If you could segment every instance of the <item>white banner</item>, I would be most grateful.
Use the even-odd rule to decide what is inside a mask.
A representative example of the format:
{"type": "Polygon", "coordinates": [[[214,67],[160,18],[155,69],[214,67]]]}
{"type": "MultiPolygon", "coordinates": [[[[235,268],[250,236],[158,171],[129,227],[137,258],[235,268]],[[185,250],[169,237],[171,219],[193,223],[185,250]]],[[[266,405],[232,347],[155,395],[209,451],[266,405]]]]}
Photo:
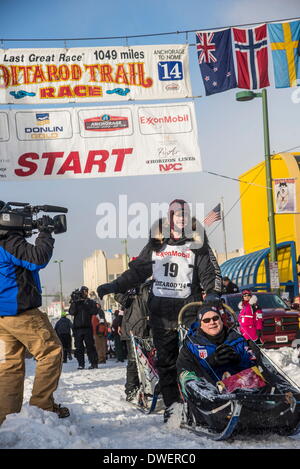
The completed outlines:
{"type": "Polygon", "coordinates": [[[274,186],[275,208],[275,213],[279,214],[284,213],[297,213],[296,202],[296,190],[295,179],[291,178],[286,178],[284,179],[274,179],[274,186]]]}
{"type": "Polygon", "coordinates": [[[188,45],[174,45],[157,45],[118,47],[76,48],[64,49],[9,49],[0,51],[0,104],[23,104],[50,103],[120,101],[158,99],[172,99],[192,97],[189,70],[188,45]]]}
{"type": "Polygon", "coordinates": [[[194,105],[191,101],[184,103],[171,103],[167,105],[136,105],[112,107],[74,108],[58,108],[49,110],[25,110],[0,112],[0,179],[5,180],[20,180],[62,178],[82,178],[161,174],[192,172],[201,170],[200,152],[198,146],[197,128],[194,105]]]}

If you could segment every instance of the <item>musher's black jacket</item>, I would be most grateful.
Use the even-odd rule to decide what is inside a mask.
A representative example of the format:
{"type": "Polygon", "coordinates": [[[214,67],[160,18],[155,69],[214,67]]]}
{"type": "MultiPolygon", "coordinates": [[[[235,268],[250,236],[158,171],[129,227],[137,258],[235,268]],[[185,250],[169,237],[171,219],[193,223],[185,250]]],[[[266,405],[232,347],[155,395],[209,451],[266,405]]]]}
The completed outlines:
{"type": "MultiPolygon", "coordinates": [[[[219,266],[210,247],[205,232],[201,237],[201,227],[197,221],[193,218],[192,233],[187,233],[186,237],[176,240],[170,238],[166,238],[162,235],[167,232],[164,225],[168,223],[166,219],[160,219],[151,230],[152,236],[147,244],[141,252],[138,258],[129,263],[129,269],[116,279],[112,283],[116,293],[124,293],[128,290],[145,282],[153,273],[153,264],[152,255],[154,251],[158,252],[163,250],[166,246],[170,246],[170,251],[177,246],[182,246],[191,241],[195,242],[191,250],[195,255],[191,287],[191,295],[186,298],[157,297],[150,293],[149,299],[150,319],[150,326],[154,328],[173,329],[177,327],[178,312],[184,304],[194,301],[198,301],[202,299],[201,293],[203,290],[207,293],[215,292],[220,294],[222,290],[222,284],[219,266]]],[[[191,316],[196,314],[196,311],[191,311],[191,316]]]]}

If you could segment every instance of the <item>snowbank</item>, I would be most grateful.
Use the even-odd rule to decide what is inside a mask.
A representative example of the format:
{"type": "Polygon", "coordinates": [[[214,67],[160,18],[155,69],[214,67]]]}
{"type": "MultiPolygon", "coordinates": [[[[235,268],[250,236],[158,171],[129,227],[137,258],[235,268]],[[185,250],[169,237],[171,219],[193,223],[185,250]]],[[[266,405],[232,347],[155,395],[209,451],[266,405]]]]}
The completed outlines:
{"type": "MultiPolygon", "coordinates": [[[[69,407],[71,414],[70,418],[60,420],[53,414],[28,405],[33,381],[35,364],[31,358],[26,363],[26,377],[24,403],[21,413],[9,415],[0,429],[0,448],[19,449],[23,448],[76,449],[100,448],[109,449],[139,448],[152,449],[249,448],[300,448],[300,439],[275,436],[262,437],[238,437],[231,441],[216,443],[205,438],[199,438],[186,430],[178,429],[175,424],[170,428],[162,423],[162,414],[145,415],[124,400],[124,385],[126,364],[120,365],[111,360],[99,369],[78,371],[76,360],[65,364],[56,397],[56,401],[69,407]]],[[[269,357],[279,366],[300,386],[300,367],[294,350],[286,347],[276,351],[268,351],[269,357]]]]}

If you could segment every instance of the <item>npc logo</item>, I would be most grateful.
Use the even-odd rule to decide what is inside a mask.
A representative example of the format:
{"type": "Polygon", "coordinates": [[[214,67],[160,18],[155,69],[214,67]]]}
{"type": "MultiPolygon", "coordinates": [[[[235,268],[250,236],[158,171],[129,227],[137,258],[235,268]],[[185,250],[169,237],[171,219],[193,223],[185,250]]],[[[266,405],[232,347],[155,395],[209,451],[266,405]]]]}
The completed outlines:
{"type": "Polygon", "coordinates": [[[208,353],[206,349],[199,349],[199,357],[202,359],[206,359],[208,355],[208,353]]]}

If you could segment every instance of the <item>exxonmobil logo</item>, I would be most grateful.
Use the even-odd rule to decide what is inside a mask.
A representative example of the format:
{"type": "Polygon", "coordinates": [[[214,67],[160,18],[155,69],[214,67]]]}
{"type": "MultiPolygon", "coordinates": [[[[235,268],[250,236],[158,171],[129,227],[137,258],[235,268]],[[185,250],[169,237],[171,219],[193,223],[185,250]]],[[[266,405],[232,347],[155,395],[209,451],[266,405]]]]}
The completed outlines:
{"type": "Polygon", "coordinates": [[[168,163],[166,164],[159,164],[159,168],[160,172],[180,171],[183,169],[181,163],[168,163]]]}

